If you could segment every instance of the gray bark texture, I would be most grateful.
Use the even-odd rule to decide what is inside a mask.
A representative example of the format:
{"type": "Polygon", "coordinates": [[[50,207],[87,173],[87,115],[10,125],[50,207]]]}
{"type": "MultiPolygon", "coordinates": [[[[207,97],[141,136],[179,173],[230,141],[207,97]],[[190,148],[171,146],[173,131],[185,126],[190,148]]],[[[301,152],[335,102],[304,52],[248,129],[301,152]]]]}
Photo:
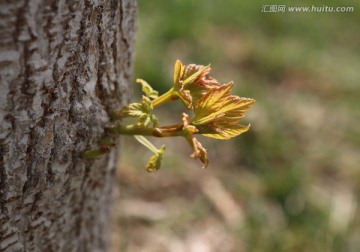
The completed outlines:
{"type": "Polygon", "coordinates": [[[0,0],[0,181],[0,251],[107,251],[109,247],[111,206],[115,167],[118,150],[114,149],[98,161],[81,159],[81,152],[92,147],[96,147],[109,120],[108,115],[113,109],[121,107],[127,99],[128,87],[131,74],[135,26],[136,2],[130,0],[0,0]]]}

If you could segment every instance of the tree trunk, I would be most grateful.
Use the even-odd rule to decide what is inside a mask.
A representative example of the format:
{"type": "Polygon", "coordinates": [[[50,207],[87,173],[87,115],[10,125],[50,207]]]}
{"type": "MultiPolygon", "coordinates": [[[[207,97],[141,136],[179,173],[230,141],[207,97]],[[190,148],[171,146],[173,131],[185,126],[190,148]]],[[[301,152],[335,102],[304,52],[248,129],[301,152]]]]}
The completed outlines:
{"type": "Polygon", "coordinates": [[[91,147],[96,147],[98,142],[109,119],[108,113],[121,106],[126,99],[128,85],[131,73],[135,29],[134,24],[136,2],[131,0],[33,0],[13,1],[0,0],[0,201],[0,251],[104,251],[108,250],[110,208],[114,183],[115,164],[118,150],[113,150],[98,161],[85,160],[80,157],[81,152],[91,147]]]}

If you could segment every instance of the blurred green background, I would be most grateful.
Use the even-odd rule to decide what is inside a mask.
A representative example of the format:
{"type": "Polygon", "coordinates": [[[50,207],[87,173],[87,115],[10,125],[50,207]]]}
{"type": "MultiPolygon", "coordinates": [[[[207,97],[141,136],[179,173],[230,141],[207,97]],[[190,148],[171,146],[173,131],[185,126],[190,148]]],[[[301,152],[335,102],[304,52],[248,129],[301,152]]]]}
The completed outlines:
{"type": "MultiPolygon", "coordinates": [[[[192,251],[196,252],[209,251],[360,251],[360,82],[360,1],[305,1],[197,0],[150,1],[139,0],[135,77],[146,79],[161,94],[171,88],[174,62],[178,58],[186,64],[212,64],[212,75],[222,83],[235,82],[234,93],[240,96],[254,98],[256,102],[242,122],[252,124],[250,131],[232,140],[224,141],[199,137],[208,152],[210,164],[207,170],[202,170],[200,162],[189,157],[192,152],[184,139],[151,139],[159,148],[164,142],[167,146],[161,170],[153,174],[147,173],[144,168],[150,153],[132,138],[124,137],[122,141],[122,157],[119,166],[120,199],[118,203],[118,232],[114,233],[118,251],[192,251]],[[261,13],[263,4],[294,6],[354,6],[354,13],[261,13]]],[[[183,109],[179,101],[156,111],[164,124],[179,123],[183,109]]],[[[140,97],[139,86],[134,84],[134,101],[140,97]]]]}

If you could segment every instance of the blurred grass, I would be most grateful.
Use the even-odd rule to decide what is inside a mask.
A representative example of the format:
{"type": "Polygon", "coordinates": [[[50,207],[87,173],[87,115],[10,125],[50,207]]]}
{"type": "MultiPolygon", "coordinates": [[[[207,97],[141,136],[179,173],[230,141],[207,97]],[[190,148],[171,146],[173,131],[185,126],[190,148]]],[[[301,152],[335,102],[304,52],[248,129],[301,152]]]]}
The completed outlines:
{"type": "MultiPolygon", "coordinates": [[[[223,83],[234,80],[237,95],[254,98],[258,100],[243,121],[252,124],[251,130],[235,139],[228,141],[200,138],[209,152],[210,166],[207,171],[202,171],[198,162],[188,157],[191,151],[183,139],[153,139],[157,146],[166,143],[167,149],[161,170],[154,174],[145,173],[144,166],[150,154],[130,138],[123,138],[122,158],[119,170],[121,193],[119,222],[122,251],[355,251],[360,247],[360,168],[360,129],[358,125],[360,117],[360,32],[360,3],[356,1],[259,1],[255,3],[249,0],[201,1],[180,0],[166,1],[155,0],[151,1],[139,0],[136,70],[136,77],[143,78],[162,93],[168,90],[172,84],[173,63],[179,58],[185,63],[212,64],[213,76],[223,83]],[[261,13],[262,4],[281,4],[297,6],[326,5],[355,7],[355,13],[261,13]],[[142,202],[143,215],[121,210],[134,203],[142,202]],[[218,185],[212,192],[206,181],[217,181],[218,185]],[[232,224],[228,219],[234,211],[239,213],[232,224]],[[218,204],[226,205],[227,196],[232,207],[221,209],[218,204]],[[211,197],[222,191],[221,197],[211,197]]],[[[158,112],[163,122],[172,123],[180,121],[181,106],[173,104],[158,112]]]]}

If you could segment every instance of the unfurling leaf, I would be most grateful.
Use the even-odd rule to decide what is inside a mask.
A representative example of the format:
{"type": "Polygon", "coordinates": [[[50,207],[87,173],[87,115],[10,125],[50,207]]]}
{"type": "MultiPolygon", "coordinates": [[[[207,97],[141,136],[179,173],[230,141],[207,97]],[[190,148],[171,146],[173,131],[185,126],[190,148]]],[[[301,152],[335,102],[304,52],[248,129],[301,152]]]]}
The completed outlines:
{"type": "Polygon", "coordinates": [[[230,94],[233,84],[232,82],[211,90],[198,100],[194,106],[195,117],[192,119],[191,124],[195,125],[199,131],[200,134],[209,137],[226,140],[236,136],[247,131],[251,127],[242,125],[238,122],[244,117],[245,113],[255,101],[255,100],[248,98],[241,98],[230,94]]]}
{"type": "Polygon", "coordinates": [[[174,85],[182,85],[179,83],[181,79],[182,79],[185,73],[185,66],[180,60],[176,60],[174,68],[174,85]]]}
{"type": "Polygon", "coordinates": [[[222,125],[218,123],[216,125],[210,126],[206,129],[206,128],[202,130],[199,131],[202,132],[206,132],[207,129],[207,133],[202,133],[204,136],[217,139],[224,140],[228,140],[241,134],[249,130],[250,129],[250,125],[244,126],[246,125],[236,124],[232,124],[222,125]]]}
{"type": "Polygon", "coordinates": [[[140,103],[133,103],[127,106],[116,112],[115,113],[113,117],[117,118],[134,117],[138,117],[139,119],[137,125],[141,127],[149,127],[150,123],[153,123],[153,126],[156,127],[160,124],[159,123],[156,117],[152,112],[153,110],[153,106],[150,99],[146,96],[143,96],[142,102],[140,103]]]}
{"type": "Polygon", "coordinates": [[[220,86],[216,79],[215,79],[209,75],[211,70],[210,65],[206,66],[191,64],[186,66],[179,60],[177,60],[174,67],[174,78],[173,95],[178,97],[182,100],[186,107],[190,109],[193,108],[193,104],[203,95],[208,91],[215,87],[220,86]]]}
{"type": "Polygon", "coordinates": [[[160,168],[163,154],[165,150],[165,145],[163,145],[149,160],[146,166],[146,170],[149,172],[154,172],[158,170],[160,168]]]}
{"type": "Polygon", "coordinates": [[[142,90],[145,94],[148,97],[152,99],[154,99],[158,98],[158,91],[154,90],[145,80],[141,79],[136,79],[136,82],[140,84],[141,84],[142,88],[142,90]]]}
{"type": "Polygon", "coordinates": [[[154,153],[154,154],[149,160],[146,166],[146,170],[149,172],[154,172],[158,170],[160,168],[161,164],[162,157],[165,150],[165,145],[164,145],[159,149],[158,149],[148,140],[144,137],[140,135],[134,135],[135,139],[154,153]]]}

